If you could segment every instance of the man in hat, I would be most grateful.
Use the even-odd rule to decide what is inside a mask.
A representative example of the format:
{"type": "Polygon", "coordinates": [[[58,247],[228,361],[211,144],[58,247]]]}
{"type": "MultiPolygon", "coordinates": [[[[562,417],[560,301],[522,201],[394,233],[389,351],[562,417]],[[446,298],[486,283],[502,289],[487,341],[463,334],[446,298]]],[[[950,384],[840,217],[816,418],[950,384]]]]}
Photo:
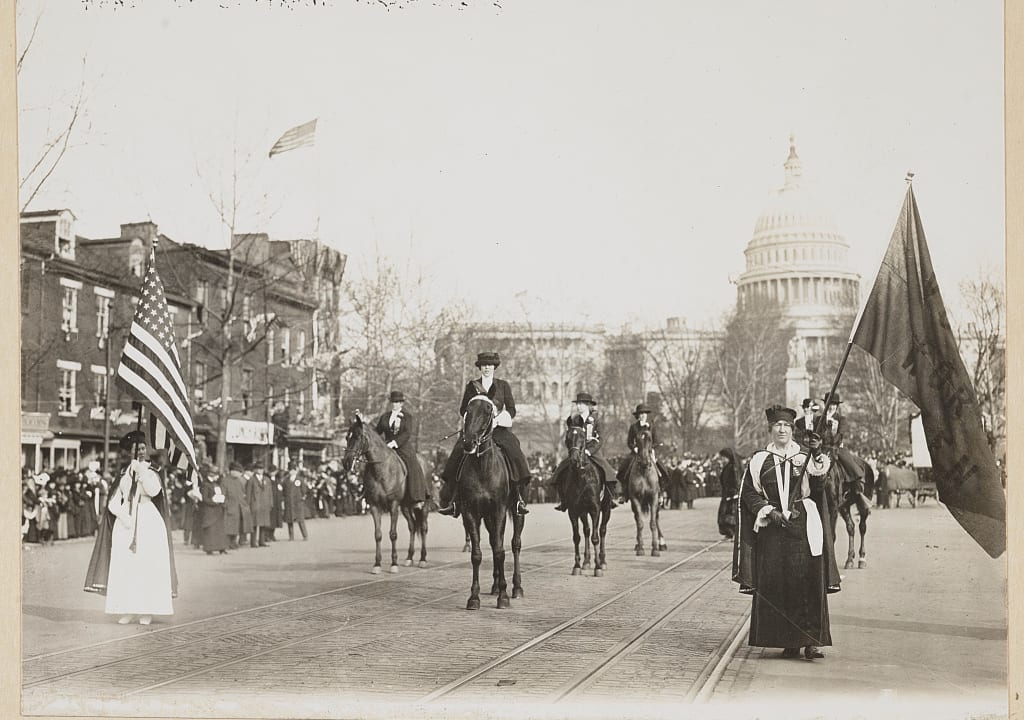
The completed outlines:
{"type": "MultiPolygon", "coordinates": [[[[622,489],[622,497],[624,501],[628,499],[628,489],[629,472],[638,451],[637,437],[644,428],[651,432],[652,448],[658,445],[657,435],[653,423],[650,418],[653,413],[650,407],[644,403],[639,403],[633,413],[636,419],[629,427],[627,437],[627,445],[631,452],[621,460],[616,475],[622,489]]],[[[663,488],[667,485],[669,476],[668,472],[655,455],[655,461],[660,483],[663,488]]]]}
{"type": "MultiPolygon", "coordinates": [[[[616,503],[615,496],[616,479],[614,471],[600,452],[602,442],[600,426],[595,410],[597,403],[589,393],[579,392],[575,400],[575,409],[566,420],[566,431],[574,427],[586,428],[586,451],[597,468],[602,482],[610,498],[616,503]]],[[[569,468],[569,458],[565,457],[554,472],[552,483],[559,493],[560,501],[554,508],[561,512],[566,511],[565,499],[561,491],[565,475],[569,468]]]]}
{"type": "Polygon", "coordinates": [[[415,417],[404,409],[405,396],[401,391],[391,391],[389,398],[392,410],[381,415],[376,424],[375,429],[389,447],[396,451],[407,468],[406,487],[406,497],[417,508],[422,508],[428,496],[428,489],[418,457],[415,428],[415,417]]]}
{"type": "MultiPolygon", "coordinates": [[[[504,452],[512,467],[517,493],[516,513],[522,515],[529,513],[524,500],[532,476],[518,439],[511,431],[512,422],[516,414],[515,400],[510,385],[505,381],[494,376],[496,369],[501,363],[497,352],[483,352],[478,354],[475,365],[481,372],[480,378],[470,380],[466,385],[460,407],[460,431],[465,419],[465,415],[469,401],[479,395],[485,395],[493,402],[497,411],[492,439],[504,452]]],[[[442,474],[443,484],[439,494],[440,504],[439,513],[457,517],[458,510],[454,501],[457,474],[464,454],[461,442],[457,442],[449,456],[442,474]]]]}
{"type": "Polygon", "coordinates": [[[737,546],[734,555],[733,580],[740,584],[740,593],[753,595],[749,639],[750,646],[783,648],[783,658],[798,658],[802,647],[804,657],[809,660],[825,657],[820,647],[832,645],[826,594],[839,591],[840,580],[834,554],[832,532],[824,489],[834,471],[829,457],[819,449],[807,455],[793,439],[796,411],[775,404],[765,411],[770,441],[765,448],[753,454],[744,472],[741,486],[737,546]]]}

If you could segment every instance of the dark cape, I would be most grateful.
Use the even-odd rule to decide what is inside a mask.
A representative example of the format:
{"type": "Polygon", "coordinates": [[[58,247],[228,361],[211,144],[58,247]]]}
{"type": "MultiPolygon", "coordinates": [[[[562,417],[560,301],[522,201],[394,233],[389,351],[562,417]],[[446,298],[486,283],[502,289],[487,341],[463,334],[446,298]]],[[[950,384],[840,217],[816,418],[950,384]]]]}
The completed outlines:
{"type": "Polygon", "coordinates": [[[743,469],[742,464],[734,448],[724,448],[719,454],[727,459],[720,473],[720,501],[717,516],[718,527],[720,534],[729,538],[734,536],[737,523],[738,496],[743,469]]]}
{"type": "MultiPolygon", "coordinates": [[[[834,541],[824,489],[825,483],[832,482],[835,469],[829,464],[826,474],[817,476],[805,471],[802,480],[792,477],[787,507],[798,512],[785,528],[770,524],[754,532],[754,521],[760,508],[769,503],[775,510],[782,510],[779,484],[776,478],[776,463],[791,464],[779,456],[768,454],[759,472],[761,493],[756,487],[751,474],[756,464],[753,457],[743,475],[738,514],[738,532],[734,540],[733,580],[740,584],[740,592],[752,595],[749,645],[760,647],[793,648],[808,646],[828,646],[832,644],[826,595],[840,590],[840,579],[834,553],[834,541]],[[805,506],[799,499],[809,497],[815,504],[822,527],[822,551],[820,556],[813,556],[809,547],[805,506]]],[[[759,450],[755,457],[766,453],[759,450]]]]}
{"type": "MultiPolygon", "coordinates": [[[[112,531],[116,518],[105,505],[101,506],[99,523],[83,589],[88,592],[106,595],[110,561],[112,531]]],[[[161,493],[151,498],[164,521],[167,538],[170,568],[172,597],[177,597],[178,587],[171,529],[170,513],[166,496],[168,490],[164,471],[157,471],[161,484],[161,493]]],[[[125,472],[123,468],[118,477],[125,472]]]]}

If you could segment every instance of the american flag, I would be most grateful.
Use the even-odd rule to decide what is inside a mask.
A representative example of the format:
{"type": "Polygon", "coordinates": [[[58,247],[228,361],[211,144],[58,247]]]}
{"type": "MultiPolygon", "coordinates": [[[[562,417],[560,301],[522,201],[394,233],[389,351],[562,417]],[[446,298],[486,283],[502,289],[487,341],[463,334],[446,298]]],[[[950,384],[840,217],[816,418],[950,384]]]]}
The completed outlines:
{"type": "Polygon", "coordinates": [[[168,459],[171,465],[196,467],[193,425],[174,337],[173,325],[167,304],[163,285],[156,271],[154,247],[142,285],[139,301],[117,371],[117,377],[141,405],[148,411],[150,418],[149,434],[152,449],[168,449],[168,459]]]}
{"type": "Polygon", "coordinates": [[[306,123],[292,128],[285,132],[281,137],[273,146],[269,152],[269,157],[305,146],[310,146],[314,144],[317,119],[314,119],[306,123]]]}

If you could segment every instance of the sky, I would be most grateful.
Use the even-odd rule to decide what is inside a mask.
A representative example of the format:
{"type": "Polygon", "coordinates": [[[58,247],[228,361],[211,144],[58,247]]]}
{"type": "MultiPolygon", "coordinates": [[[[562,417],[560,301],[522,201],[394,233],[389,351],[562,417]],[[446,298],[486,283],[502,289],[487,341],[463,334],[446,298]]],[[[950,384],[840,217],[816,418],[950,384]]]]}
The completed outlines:
{"type": "Polygon", "coordinates": [[[120,223],[151,219],[174,240],[224,248],[228,234],[211,198],[227,197],[233,167],[242,191],[237,231],[266,231],[278,238],[315,235],[350,256],[350,273],[361,273],[377,251],[432,278],[438,303],[463,300],[487,318],[545,321],[659,324],[678,315],[696,327],[711,324],[729,309],[756,219],[782,181],[791,133],[803,163],[804,183],[850,244],[851,269],[873,279],[902,204],[909,169],[943,294],[955,305],[960,280],[1004,268],[1003,20],[1001,3],[864,0],[856,3],[530,0],[406,2],[242,0],[202,3],[180,0],[19,2],[19,49],[39,17],[38,31],[19,75],[19,141],[24,172],[84,81],[88,111],[63,162],[29,209],[72,208],[84,237],[113,237],[120,223]],[[269,158],[268,150],[286,129],[318,117],[316,146],[269,158]]]}

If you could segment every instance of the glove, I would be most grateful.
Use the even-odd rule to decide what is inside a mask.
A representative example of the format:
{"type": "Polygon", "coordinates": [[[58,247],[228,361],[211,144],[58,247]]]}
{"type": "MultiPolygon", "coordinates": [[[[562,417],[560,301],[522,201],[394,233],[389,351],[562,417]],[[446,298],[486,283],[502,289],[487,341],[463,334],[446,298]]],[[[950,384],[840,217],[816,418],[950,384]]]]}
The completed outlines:
{"type": "Polygon", "coordinates": [[[638,447],[634,447],[633,446],[632,451],[634,454],[638,453],[638,447]]]}
{"type": "Polygon", "coordinates": [[[769,519],[771,523],[776,525],[780,527],[786,527],[787,523],[784,517],[780,511],[773,509],[769,514],[769,519]]]}
{"type": "Polygon", "coordinates": [[[393,441],[387,442],[387,446],[393,449],[397,449],[397,442],[393,441]]]}
{"type": "Polygon", "coordinates": [[[811,455],[817,460],[822,454],[822,439],[819,433],[809,432],[806,436],[806,441],[807,445],[811,451],[811,455]]]}

